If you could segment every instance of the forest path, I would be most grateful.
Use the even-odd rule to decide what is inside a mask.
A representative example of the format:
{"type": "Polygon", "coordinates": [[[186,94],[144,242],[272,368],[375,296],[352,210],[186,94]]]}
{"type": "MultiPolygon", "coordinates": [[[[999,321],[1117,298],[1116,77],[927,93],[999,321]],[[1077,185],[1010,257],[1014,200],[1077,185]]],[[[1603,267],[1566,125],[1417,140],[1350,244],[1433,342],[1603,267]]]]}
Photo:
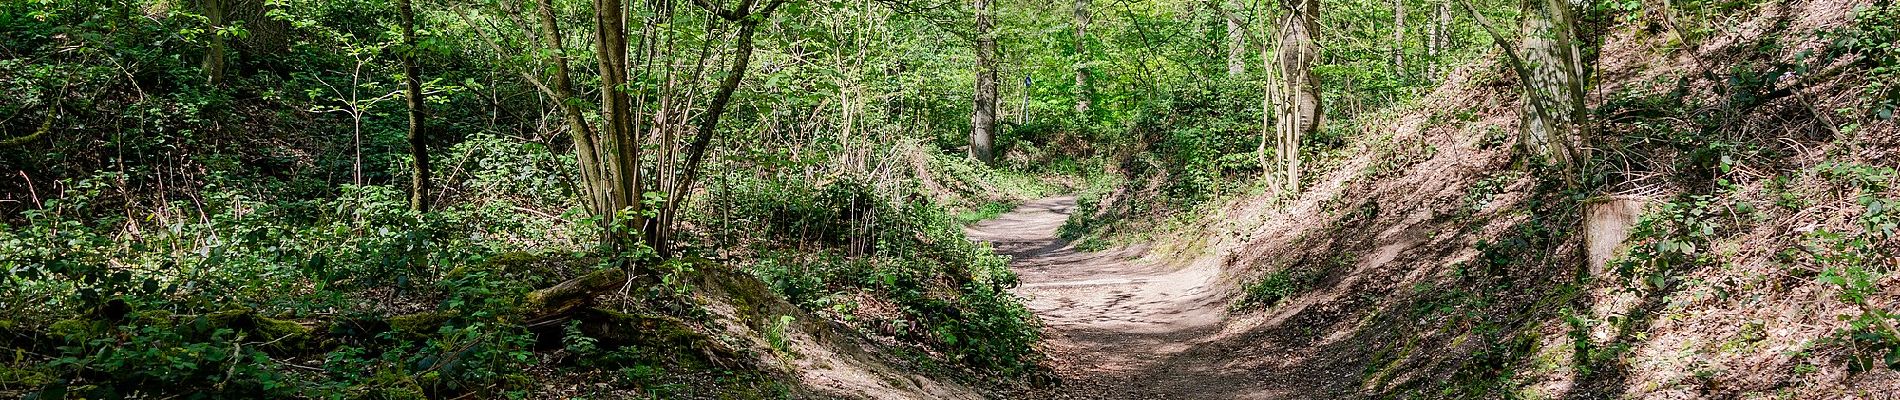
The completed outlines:
{"type": "Polygon", "coordinates": [[[1019,273],[1022,284],[1016,291],[1046,324],[1047,349],[1064,384],[1046,397],[1060,399],[1141,399],[1262,398],[1274,391],[1257,390],[1261,383],[1214,348],[1225,347],[1212,343],[1222,327],[1226,300],[1215,291],[1218,266],[1183,265],[1149,257],[1146,244],[1091,252],[1079,251],[1056,234],[1076,204],[1072,196],[1031,201],[1008,213],[965,229],[971,239],[990,242],[998,252],[1014,257],[1010,265],[1019,273]]]}

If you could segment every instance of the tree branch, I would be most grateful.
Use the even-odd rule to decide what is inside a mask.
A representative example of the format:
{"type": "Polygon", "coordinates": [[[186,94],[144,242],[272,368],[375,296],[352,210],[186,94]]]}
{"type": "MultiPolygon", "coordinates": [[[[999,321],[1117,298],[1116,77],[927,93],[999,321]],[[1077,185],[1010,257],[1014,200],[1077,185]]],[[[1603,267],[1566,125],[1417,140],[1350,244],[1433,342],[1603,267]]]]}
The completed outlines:
{"type": "Polygon", "coordinates": [[[20,136],[6,139],[0,142],[0,148],[5,148],[19,146],[37,140],[49,131],[56,116],[56,113],[49,113],[42,123],[34,132],[20,136]]]}

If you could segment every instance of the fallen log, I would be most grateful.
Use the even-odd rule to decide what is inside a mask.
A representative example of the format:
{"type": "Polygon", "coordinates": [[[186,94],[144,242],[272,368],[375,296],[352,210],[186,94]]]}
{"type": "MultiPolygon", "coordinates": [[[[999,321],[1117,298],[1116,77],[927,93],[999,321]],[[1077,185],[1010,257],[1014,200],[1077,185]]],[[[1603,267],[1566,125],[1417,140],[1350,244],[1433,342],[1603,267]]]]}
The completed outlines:
{"type": "Polygon", "coordinates": [[[628,283],[628,276],[625,270],[618,268],[608,268],[589,273],[557,284],[553,286],[528,293],[524,298],[522,303],[526,313],[525,321],[534,324],[560,318],[589,304],[596,295],[624,286],[628,283]]]}

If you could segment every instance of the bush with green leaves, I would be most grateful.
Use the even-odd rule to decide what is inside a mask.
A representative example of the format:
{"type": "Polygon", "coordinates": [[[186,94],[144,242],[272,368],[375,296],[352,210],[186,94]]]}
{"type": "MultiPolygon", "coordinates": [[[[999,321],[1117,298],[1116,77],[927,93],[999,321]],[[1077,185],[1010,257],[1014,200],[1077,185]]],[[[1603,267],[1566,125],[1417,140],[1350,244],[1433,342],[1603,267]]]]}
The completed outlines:
{"type": "Polygon", "coordinates": [[[1254,83],[1241,80],[1217,79],[1186,85],[1169,91],[1151,107],[1141,109],[1135,118],[1131,133],[1146,143],[1153,143],[1152,158],[1141,159],[1146,170],[1159,173],[1167,183],[1165,198],[1184,206],[1197,204],[1237,183],[1247,181],[1235,177],[1258,171],[1258,154],[1261,132],[1260,88],[1254,83]]]}
{"type": "Polygon", "coordinates": [[[1868,105],[1868,114],[1883,119],[1892,119],[1900,107],[1900,76],[1900,2],[1888,1],[1878,1],[1854,10],[1852,23],[1823,33],[1822,38],[1830,41],[1829,53],[1852,55],[1855,65],[1866,69],[1864,95],[1868,105]]]}
{"type": "Polygon", "coordinates": [[[729,213],[704,215],[700,218],[720,218],[728,227],[756,240],[748,245],[757,255],[746,269],[788,300],[808,310],[834,312],[849,320],[855,295],[862,294],[894,303],[902,314],[896,320],[850,321],[874,330],[887,329],[892,335],[932,346],[965,365],[1005,374],[1021,373],[1034,364],[1033,345],[1040,338],[1034,316],[1007,290],[1018,282],[1003,257],[963,236],[963,223],[938,205],[921,199],[915,188],[879,186],[863,178],[845,176],[826,182],[770,178],[729,183],[712,196],[729,213]]]}
{"type": "Polygon", "coordinates": [[[1251,282],[1243,285],[1244,296],[1233,304],[1232,308],[1237,309],[1260,308],[1270,308],[1278,305],[1282,300],[1290,298],[1306,291],[1316,284],[1321,275],[1312,271],[1288,269],[1282,269],[1274,271],[1251,282]]]}

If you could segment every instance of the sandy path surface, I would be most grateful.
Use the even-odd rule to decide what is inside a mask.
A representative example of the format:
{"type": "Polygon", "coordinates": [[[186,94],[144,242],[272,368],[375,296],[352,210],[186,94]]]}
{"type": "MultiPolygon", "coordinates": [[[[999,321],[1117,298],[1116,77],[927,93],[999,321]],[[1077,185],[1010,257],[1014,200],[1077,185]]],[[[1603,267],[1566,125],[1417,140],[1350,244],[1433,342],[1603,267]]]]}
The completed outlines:
{"type": "Polygon", "coordinates": [[[1054,365],[1064,384],[1048,397],[1063,399],[1176,399],[1280,397],[1249,389],[1260,384],[1234,365],[1223,365],[1228,358],[1207,350],[1224,346],[1209,346],[1220,330],[1226,302],[1214,291],[1219,266],[1176,265],[1147,259],[1144,245],[1093,252],[1081,252],[1058,237],[1057,232],[1076,203],[1071,196],[1032,201],[1009,213],[966,229],[972,239],[991,242],[999,253],[1013,255],[1012,267],[1019,273],[1023,284],[1016,290],[1047,325],[1045,331],[1054,365]]]}

